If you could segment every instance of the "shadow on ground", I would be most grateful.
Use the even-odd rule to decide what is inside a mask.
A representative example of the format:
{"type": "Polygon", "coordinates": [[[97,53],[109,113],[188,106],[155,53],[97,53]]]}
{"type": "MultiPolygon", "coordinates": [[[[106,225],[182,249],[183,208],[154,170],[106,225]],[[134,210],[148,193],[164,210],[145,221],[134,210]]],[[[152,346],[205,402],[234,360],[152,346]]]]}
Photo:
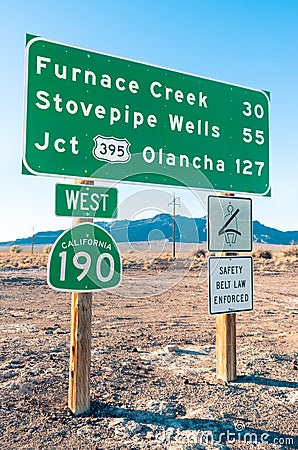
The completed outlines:
{"type": "Polygon", "coordinates": [[[240,377],[235,381],[232,383],[251,383],[259,385],[273,386],[275,387],[294,388],[298,388],[298,382],[293,382],[285,380],[279,380],[262,377],[253,375],[249,375],[251,376],[246,376],[240,377]]]}
{"type": "Polygon", "coordinates": [[[232,422],[224,420],[220,421],[216,420],[190,418],[176,418],[162,414],[143,410],[112,407],[95,400],[92,404],[92,412],[95,416],[100,417],[120,418],[124,419],[124,424],[130,421],[133,421],[141,425],[152,425],[162,427],[164,431],[161,429],[156,433],[155,440],[161,443],[169,441],[175,442],[175,433],[179,433],[180,437],[185,430],[194,431],[193,435],[196,440],[204,445],[210,443],[229,445],[238,442],[252,443],[253,444],[261,443],[281,445],[281,448],[294,449],[298,449],[298,437],[293,435],[284,434],[263,429],[247,427],[242,423],[240,427],[232,422]]]}

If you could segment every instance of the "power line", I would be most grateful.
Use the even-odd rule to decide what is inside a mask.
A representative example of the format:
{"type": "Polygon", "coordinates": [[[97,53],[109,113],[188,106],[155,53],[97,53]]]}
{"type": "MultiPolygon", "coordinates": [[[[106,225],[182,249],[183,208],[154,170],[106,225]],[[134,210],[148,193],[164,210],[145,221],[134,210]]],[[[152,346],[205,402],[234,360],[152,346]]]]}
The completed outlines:
{"type": "Polygon", "coordinates": [[[31,252],[33,255],[34,251],[34,226],[33,228],[32,239],[31,252]]]}
{"type": "Polygon", "coordinates": [[[173,206],[173,215],[172,213],[173,221],[173,229],[172,233],[173,237],[173,244],[172,255],[174,259],[176,256],[176,206],[180,207],[180,204],[176,202],[180,200],[180,197],[176,197],[174,192],[173,197],[173,201],[168,204],[168,206],[173,206]]]}

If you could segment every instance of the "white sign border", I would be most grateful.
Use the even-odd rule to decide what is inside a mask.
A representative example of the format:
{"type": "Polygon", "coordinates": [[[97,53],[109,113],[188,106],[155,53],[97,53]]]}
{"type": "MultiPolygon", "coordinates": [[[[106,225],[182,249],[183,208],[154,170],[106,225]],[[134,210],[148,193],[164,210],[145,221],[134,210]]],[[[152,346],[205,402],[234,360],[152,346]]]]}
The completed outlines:
{"type": "Polygon", "coordinates": [[[252,244],[253,236],[253,232],[252,209],[252,199],[247,197],[223,196],[209,195],[207,198],[207,247],[209,252],[251,252],[253,248],[253,242],[252,244]],[[211,198],[215,198],[219,199],[219,201],[222,199],[228,199],[229,201],[238,200],[245,200],[249,201],[250,205],[250,215],[251,219],[250,224],[250,248],[243,249],[235,248],[226,249],[222,248],[211,248],[210,245],[210,232],[211,228],[210,217],[210,203],[209,199],[211,198]]]}
{"type": "Polygon", "coordinates": [[[109,291],[118,288],[122,282],[123,269],[122,260],[122,256],[119,249],[118,245],[112,235],[102,228],[93,222],[83,222],[70,227],[65,230],[60,234],[52,245],[52,247],[48,257],[47,268],[47,285],[52,289],[59,292],[67,292],[88,293],[105,291],[109,291]],[[67,288],[60,288],[56,287],[51,283],[50,278],[50,267],[51,263],[52,255],[56,246],[56,245],[65,234],[74,228],[86,225],[86,224],[90,224],[98,228],[103,231],[109,235],[113,243],[119,254],[120,260],[120,274],[119,280],[117,284],[111,287],[95,289],[86,289],[82,290],[67,288]]]}
{"type": "Polygon", "coordinates": [[[222,314],[227,314],[251,312],[254,310],[254,278],[253,261],[253,257],[251,256],[226,256],[222,257],[210,256],[208,260],[208,313],[213,316],[215,315],[222,314]],[[232,260],[239,259],[250,259],[251,261],[250,267],[251,269],[251,293],[252,297],[251,302],[251,309],[227,311],[215,312],[211,312],[211,288],[210,277],[211,279],[210,272],[210,261],[211,259],[215,259],[219,260],[226,259],[232,260]]]}
{"type": "MultiPolygon", "coordinates": [[[[270,133],[271,129],[270,124],[270,93],[266,90],[258,89],[235,83],[221,80],[192,73],[165,67],[150,63],[148,63],[130,58],[123,57],[100,51],[66,43],[26,33],[25,36],[25,58],[24,81],[23,130],[22,155],[22,163],[28,172],[28,175],[43,176],[55,178],[84,179],[98,181],[98,178],[57,174],[50,174],[42,172],[37,172],[30,167],[26,160],[26,143],[27,121],[27,102],[28,86],[29,64],[29,54],[31,45],[37,41],[42,41],[53,44],[62,45],[71,49],[77,49],[118,59],[123,61],[139,63],[145,66],[149,66],[167,71],[184,75],[189,75],[201,79],[213,81],[231,86],[243,88],[252,91],[260,93],[265,96],[268,104],[268,133],[269,137],[268,152],[268,162],[269,166],[268,179],[268,188],[262,193],[248,193],[258,197],[270,196],[271,188],[271,144],[270,133]]],[[[129,185],[134,185],[138,186],[147,185],[164,188],[168,188],[189,189],[189,187],[183,186],[176,186],[151,183],[106,179],[104,180],[109,183],[120,182],[129,185]]],[[[210,188],[190,188],[195,190],[210,191],[210,188]]],[[[240,191],[227,191],[228,192],[235,192],[244,193],[240,191]]]]}

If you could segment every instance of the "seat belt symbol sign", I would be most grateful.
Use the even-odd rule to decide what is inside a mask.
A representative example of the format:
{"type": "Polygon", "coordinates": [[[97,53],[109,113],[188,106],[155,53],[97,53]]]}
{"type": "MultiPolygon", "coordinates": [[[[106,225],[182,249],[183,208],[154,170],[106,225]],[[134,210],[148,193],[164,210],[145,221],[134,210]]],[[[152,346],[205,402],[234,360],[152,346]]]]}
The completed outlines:
{"type": "Polygon", "coordinates": [[[241,236],[241,232],[238,229],[238,224],[237,215],[240,211],[239,207],[233,212],[234,208],[231,203],[227,207],[227,213],[225,216],[226,221],[220,230],[219,229],[218,235],[220,236],[224,234],[226,243],[230,245],[230,246],[236,242],[237,236],[241,236]]]}

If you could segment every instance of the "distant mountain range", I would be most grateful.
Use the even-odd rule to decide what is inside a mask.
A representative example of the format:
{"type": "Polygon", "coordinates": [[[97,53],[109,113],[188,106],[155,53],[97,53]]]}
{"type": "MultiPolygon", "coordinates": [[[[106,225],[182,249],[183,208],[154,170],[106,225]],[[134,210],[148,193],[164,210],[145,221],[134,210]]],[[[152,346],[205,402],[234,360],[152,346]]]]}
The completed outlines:
{"type": "MultiPolygon", "coordinates": [[[[116,220],[112,222],[95,222],[100,226],[112,234],[116,242],[128,242],[160,240],[167,240],[172,241],[173,219],[171,215],[167,214],[159,214],[152,218],[131,221],[127,220],[116,220]]],[[[176,240],[181,242],[190,243],[204,243],[207,239],[207,234],[206,217],[198,218],[190,218],[182,216],[176,216],[176,240]]],[[[289,245],[294,242],[298,244],[298,231],[288,231],[284,232],[264,225],[257,221],[253,221],[253,239],[256,243],[289,245]]],[[[64,230],[57,230],[34,233],[34,245],[52,244],[64,230]]],[[[15,241],[0,242],[0,246],[23,245],[31,245],[32,241],[32,235],[27,238],[16,239],[15,241]]]]}

